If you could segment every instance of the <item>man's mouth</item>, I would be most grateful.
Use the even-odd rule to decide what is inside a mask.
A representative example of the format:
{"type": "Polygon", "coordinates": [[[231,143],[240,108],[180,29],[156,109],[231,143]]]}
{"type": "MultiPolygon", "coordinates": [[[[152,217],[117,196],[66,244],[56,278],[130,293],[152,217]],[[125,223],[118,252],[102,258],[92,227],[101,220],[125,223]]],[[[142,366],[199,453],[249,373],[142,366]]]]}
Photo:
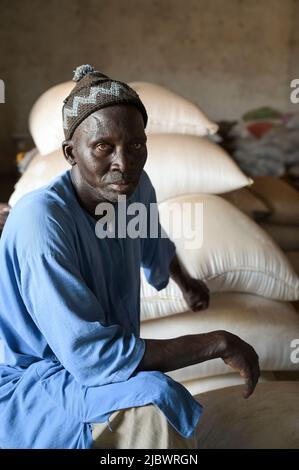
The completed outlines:
{"type": "Polygon", "coordinates": [[[125,192],[132,187],[133,182],[131,181],[123,181],[122,179],[122,181],[111,183],[109,185],[112,189],[118,192],[125,192]]]}

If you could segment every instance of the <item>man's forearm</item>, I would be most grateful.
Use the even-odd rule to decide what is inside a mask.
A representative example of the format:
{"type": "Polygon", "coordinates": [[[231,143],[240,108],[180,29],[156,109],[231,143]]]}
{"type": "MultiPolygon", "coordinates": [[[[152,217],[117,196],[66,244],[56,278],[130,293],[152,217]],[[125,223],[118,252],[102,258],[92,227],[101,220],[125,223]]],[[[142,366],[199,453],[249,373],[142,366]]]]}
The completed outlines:
{"type": "Polygon", "coordinates": [[[260,374],[258,357],[254,349],[247,343],[237,336],[224,330],[219,330],[208,333],[182,336],[177,338],[160,340],[150,339],[146,339],[146,347],[144,355],[136,371],[157,370],[163,372],[167,372],[216,358],[220,358],[234,370],[238,372],[245,381],[244,398],[248,398],[252,393],[257,383],[260,374]]]}
{"type": "Polygon", "coordinates": [[[225,332],[221,331],[215,331],[204,334],[200,334],[181,336],[176,338],[159,340],[155,339],[146,339],[146,349],[142,360],[139,365],[137,370],[158,370],[162,372],[167,372],[205,361],[216,358],[222,357],[225,351],[226,345],[226,341],[225,332]]]}

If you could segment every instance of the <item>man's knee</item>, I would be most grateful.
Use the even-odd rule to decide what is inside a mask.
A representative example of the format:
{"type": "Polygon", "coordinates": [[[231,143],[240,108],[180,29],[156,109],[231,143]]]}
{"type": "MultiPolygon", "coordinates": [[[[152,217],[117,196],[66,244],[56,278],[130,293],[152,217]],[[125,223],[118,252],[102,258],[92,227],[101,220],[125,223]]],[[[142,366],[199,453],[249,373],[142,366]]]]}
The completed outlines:
{"type": "Polygon", "coordinates": [[[128,408],[114,412],[110,417],[108,423],[93,424],[93,439],[95,448],[134,449],[190,449],[197,448],[196,433],[191,437],[186,439],[179,434],[168,421],[166,417],[158,407],[152,404],[149,404],[144,406],[128,408]]]}

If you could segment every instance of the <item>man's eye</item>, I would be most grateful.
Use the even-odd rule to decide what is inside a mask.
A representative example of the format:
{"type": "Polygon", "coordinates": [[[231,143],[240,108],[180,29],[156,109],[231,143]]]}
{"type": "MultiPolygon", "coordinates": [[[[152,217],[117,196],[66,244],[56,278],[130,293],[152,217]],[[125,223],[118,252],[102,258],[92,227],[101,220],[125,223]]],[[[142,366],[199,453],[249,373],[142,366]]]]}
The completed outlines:
{"type": "Polygon", "coordinates": [[[142,148],[142,144],[140,143],[136,143],[132,144],[132,145],[135,150],[140,150],[142,148]]]}
{"type": "Polygon", "coordinates": [[[99,150],[104,151],[108,150],[109,149],[109,145],[105,143],[99,143],[96,148],[99,150]]]}

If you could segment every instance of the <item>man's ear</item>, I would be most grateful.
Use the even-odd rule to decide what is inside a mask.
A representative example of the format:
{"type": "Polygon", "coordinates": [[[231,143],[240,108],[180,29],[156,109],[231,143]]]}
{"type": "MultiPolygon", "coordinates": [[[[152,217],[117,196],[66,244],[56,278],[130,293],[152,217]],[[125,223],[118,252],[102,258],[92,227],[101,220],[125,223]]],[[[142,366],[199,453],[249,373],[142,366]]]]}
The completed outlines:
{"type": "Polygon", "coordinates": [[[73,144],[72,140],[66,140],[62,142],[62,147],[65,159],[66,159],[71,166],[73,166],[76,164],[76,160],[74,155],[73,152],[73,144]]]}

